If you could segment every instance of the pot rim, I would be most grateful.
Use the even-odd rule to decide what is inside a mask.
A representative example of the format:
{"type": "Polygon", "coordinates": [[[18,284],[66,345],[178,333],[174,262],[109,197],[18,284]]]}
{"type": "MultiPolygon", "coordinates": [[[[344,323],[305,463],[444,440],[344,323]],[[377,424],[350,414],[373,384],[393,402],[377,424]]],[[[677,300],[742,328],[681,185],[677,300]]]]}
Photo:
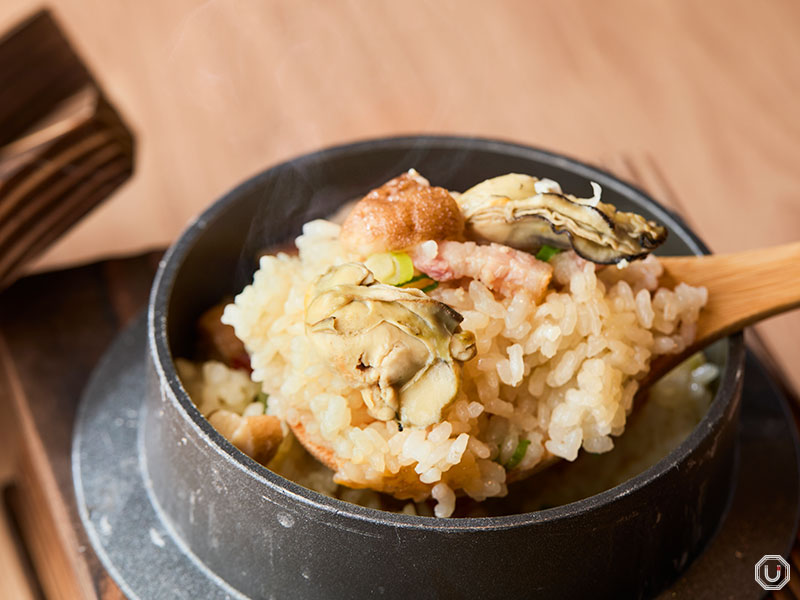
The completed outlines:
{"type": "Polygon", "coordinates": [[[434,146],[445,150],[450,145],[454,151],[492,150],[548,163],[600,184],[647,206],[661,222],[682,229],[687,236],[691,250],[698,254],[709,254],[708,248],[678,215],[662,206],[641,190],[604,171],[564,155],[513,142],[487,138],[426,134],[368,139],[332,146],[276,164],[250,177],[218,199],[191,221],[161,259],[151,290],[147,319],[149,352],[165,395],[171,399],[198,436],[213,447],[222,459],[288,500],[316,508],[332,517],[343,517],[387,526],[453,533],[517,528],[522,526],[548,523],[576,517],[608,505],[645,487],[686,460],[706,436],[720,426],[743,378],[745,352],[742,332],[727,338],[727,358],[722,370],[717,391],[705,415],[688,436],[665,457],[641,473],[608,490],[568,504],[532,512],[490,517],[472,517],[448,519],[408,515],[364,507],[320,494],[275,473],[246,456],[218,433],[196,408],[183,387],[177,374],[170,349],[167,330],[168,307],[177,274],[198,237],[222,215],[242,195],[282,171],[340,156],[407,146],[411,149],[434,146]]]}

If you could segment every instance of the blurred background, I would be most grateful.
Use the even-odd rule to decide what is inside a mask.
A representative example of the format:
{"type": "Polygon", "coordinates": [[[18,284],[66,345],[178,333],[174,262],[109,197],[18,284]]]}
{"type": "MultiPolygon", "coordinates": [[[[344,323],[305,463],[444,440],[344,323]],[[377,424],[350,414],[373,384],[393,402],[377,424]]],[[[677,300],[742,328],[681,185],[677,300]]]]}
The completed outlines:
{"type": "MultiPolygon", "coordinates": [[[[715,252],[723,252],[794,241],[800,225],[800,128],[795,101],[800,90],[800,5],[789,0],[755,3],[744,0],[674,1],[507,0],[490,4],[465,1],[333,0],[325,3],[281,0],[190,0],[150,1],[57,0],[50,5],[66,33],[133,129],[138,143],[136,172],[130,182],[47,252],[35,266],[42,269],[168,245],[192,216],[246,176],[276,162],[328,145],[376,136],[428,132],[491,136],[538,146],[609,168],[628,180],[654,163],[658,176],[639,173],[639,182],[664,203],[679,201],[690,223],[715,252]]],[[[800,318],[793,314],[762,326],[778,354],[800,339],[800,318]]],[[[4,0],[0,5],[0,29],[6,29],[41,5],[33,0],[4,0]]]]}
{"type": "MultiPolygon", "coordinates": [[[[447,133],[501,138],[553,150],[602,167],[643,188],[681,214],[716,253],[787,243],[800,238],[800,124],[797,107],[800,85],[800,4],[787,0],[758,3],[746,0],[641,0],[506,0],[490,3],[462,0],[334,0],[323,2],[280,0],[54,0],[47,5],[131,128],[138,142],[134,177],[41,256],[29,269],[43,271],[165,247],[179,234],[190,218],[238,182],[269,165],[325,146],[378,136],[420,133],[447,133]]],[[[794,313],[759,325],[758,332],[795,389],[800,389],[800,315],[794,313]]],[[[43,6],[34,0],[4,0],[0,5],[0,32],[43,6]]]]}

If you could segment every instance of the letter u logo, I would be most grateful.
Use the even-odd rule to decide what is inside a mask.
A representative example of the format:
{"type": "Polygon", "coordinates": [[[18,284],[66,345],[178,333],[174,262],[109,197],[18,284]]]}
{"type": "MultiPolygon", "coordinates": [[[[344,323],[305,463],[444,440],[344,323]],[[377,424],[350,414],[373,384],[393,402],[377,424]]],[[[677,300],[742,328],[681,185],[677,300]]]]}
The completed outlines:
{"type": "Polygon", "coordinates": [[[777,564],[777,569],[775,577],[771,577],[769,573],[769,566],[768,564],[764,566],[764,578],[770,583],[774,583],[780,579],[781,575],[781,566],[777,564]]]}

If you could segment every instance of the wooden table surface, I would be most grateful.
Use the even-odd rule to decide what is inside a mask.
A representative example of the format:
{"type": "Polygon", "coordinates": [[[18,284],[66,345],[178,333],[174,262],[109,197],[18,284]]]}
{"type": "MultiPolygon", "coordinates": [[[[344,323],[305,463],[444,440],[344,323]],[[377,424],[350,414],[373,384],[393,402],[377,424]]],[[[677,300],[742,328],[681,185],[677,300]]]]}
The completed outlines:
{"type": "MultiPolygon", "coordinates": [[[[794,241],[800,238],[800,123],[797,110],[800,76],[800,4],[792,1],[693,0],[504,0],[490,3],[473,0],[331,0],[323,3],[304,0],[50,0],[49,6],[137,135],[139,151],[135,176],[119,193],[79,224],[33,267],[42,270],[166,246],[193,215],[246,176],[292,156],[329,145],[376,136],[419,133],[444,133],[497,137],[561,152],[608,169],[648,190],[654,197],[680,211],[714,251],[726,252],[794,241]]],[[[796,393],[800,387],[800,313],[776,317],[757,329],[796,393]]],[[[36,0],[0,1],[0,31],[41,6],[36,0]]],[[[8,470],[11,434],[0,429],[0,484],[8,470]]],[[[0,567],[5,555],[0,518],[0,567]]]]}
{"type": "MultiPolygon", "coordinates": [[[[500,137],[557,151],[603,166],[656,162],[663,185],[681,203],[690,222],[715,252],[767,246],[800,239],[800,121],[797,109],[800,80],[800,4],[791,0],[670,0],[504,0],[489,3],[472,0],[328,0],[118,0],[51,0],[48,4],[135,131],[140,147],[134,180],[43,257],[38,269],[167,245],[194,214],[246,176],[276,162],[320,147],[368,137],[423,132],[452,133],[500,137]]],[[[800,390],[800,313],[777,318],[759,328],[796,387],[800,390]]],[[[4,0],[0,5],[0,30],[35,9],[39,0],[4,0]]],[[[652,189],[658,200],[665,200],[662,189],[652,189]]]]}

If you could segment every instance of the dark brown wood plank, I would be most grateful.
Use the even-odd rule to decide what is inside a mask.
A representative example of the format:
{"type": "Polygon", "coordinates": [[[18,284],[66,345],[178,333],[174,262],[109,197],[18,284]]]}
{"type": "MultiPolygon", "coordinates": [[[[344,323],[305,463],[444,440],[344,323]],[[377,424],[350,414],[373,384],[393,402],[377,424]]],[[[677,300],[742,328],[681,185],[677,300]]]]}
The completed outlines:
{"type": "Polygon", "coordinates": [[[61,598],[83,597],[118,598],[123,597],[93,553],[80,523],[73,491],[70,459],[72,426],[81,392],[95,364],[118,332],[145,306],[153,276],[161,253],[155,252],[133,258],[108,261],[74,269],[29,277],[19,281],[0,295],[0,332],[5,350],[0,353],[0,404],[13,403],[23,432],[16,478],[15,513],[46,597],[61,598]]]}
{"type": "Polygon", "coordinates": [[[41,600],[42,596],[37,580],[27,559],[27,553],[19,540],[18,529],[9,512],[4,492],[3,497],[4,501],[0,503],[0,565],[2,565],[2,584],[0,584],[0,600],[41,600]]]}
{"type": "Polygon", "coordinates": [[[4,73],[4,85],[0,87],[0,146],[7,144],[32,127],[59,102],[70,96],[91,80],[90,74],[73,50],[49,12],[44,10],[36,13],[17,26],[0,39],[0,72],[4,73]]]}
{"type": "Polygon", "coordinates": [[[3,80],[0,90],[0,287],[7,285],[20,273],[25,263],[43,250],[92,208],[103,200],[131,175],[133,168],[133,138],[118,113],[105,97],[102,89],[83,64],[49,12],[41,11],[0,40],[0,70],[3,80]]]}

